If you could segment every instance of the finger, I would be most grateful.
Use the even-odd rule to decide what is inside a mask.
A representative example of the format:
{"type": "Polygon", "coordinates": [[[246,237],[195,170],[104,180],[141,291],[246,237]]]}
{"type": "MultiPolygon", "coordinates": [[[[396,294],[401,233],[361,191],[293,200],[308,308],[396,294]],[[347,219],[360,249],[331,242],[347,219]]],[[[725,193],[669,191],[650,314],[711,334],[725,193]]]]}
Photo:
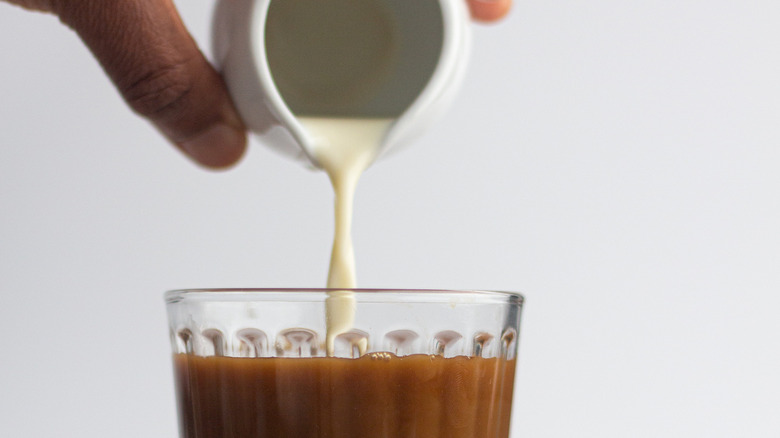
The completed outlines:
{"type": "Polygon", "coordinates": [[[5,0],[10,3],[18,5],[25,9],[36,11],[49,11],[49,0],[5,0]]]}
{"type": "Polygon", "coordinates": [[[512,0],[467,0],[471,12],[472,18],[478,21],[489,22],[495,22],[506,16],[510,9],[511,8],[512,0]]]}
{"type": "Polygon", "coordinates": [[[245,128],[230,99],[221,77],[206,60],[187,31],[171,0],[53,0],[52,8],[64,23],[74,28],[96,57],[132,109],[149,120],[174,144],[200,164],[215,168],[230,166],[239,160],[246,147],[245,128]]]}

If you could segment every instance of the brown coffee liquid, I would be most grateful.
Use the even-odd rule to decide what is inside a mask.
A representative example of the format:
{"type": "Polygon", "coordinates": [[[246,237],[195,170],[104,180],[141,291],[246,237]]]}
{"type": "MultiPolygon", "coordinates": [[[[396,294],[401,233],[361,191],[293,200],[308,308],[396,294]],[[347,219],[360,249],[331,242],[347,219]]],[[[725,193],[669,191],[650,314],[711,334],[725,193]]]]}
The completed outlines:
{"type": "Polygon", "coordinates": [[[202,357],[180,354],[174,356],[181,437],[186,438],[504,438],[508,438],[515,366],[515,360],[415,355],[400,357],[385,353],[373,353],[357,359],[332,358],[256,358],[202,357]]]}

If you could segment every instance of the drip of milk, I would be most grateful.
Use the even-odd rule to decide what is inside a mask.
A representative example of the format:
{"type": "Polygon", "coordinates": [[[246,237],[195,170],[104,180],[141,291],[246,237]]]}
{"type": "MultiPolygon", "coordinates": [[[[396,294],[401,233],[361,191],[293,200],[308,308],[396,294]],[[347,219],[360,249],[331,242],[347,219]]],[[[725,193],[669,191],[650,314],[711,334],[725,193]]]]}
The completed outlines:
{"type": "MultiPolygon", "coordinates": [[[[354,289],[356,285],[355,260],[351,232],[354,196],[357,183],[363,172],[376,157],[383,140],[394,119],[374,118],[344,118],[300,117],[299,121],[313,138],[314,157],[328,175],[334,190],[335,198],[335,232],[327,285],[328,289],[333,289],[326,300],[326,322],[327,326],[326,349],[328,356],[333,356],[335,339],[338,335],[352,329],[356,306],[353,292],[337,289],[354,289]]],[[[361,354],[365,352],[367,345],[360,345],[361,354]]]]}

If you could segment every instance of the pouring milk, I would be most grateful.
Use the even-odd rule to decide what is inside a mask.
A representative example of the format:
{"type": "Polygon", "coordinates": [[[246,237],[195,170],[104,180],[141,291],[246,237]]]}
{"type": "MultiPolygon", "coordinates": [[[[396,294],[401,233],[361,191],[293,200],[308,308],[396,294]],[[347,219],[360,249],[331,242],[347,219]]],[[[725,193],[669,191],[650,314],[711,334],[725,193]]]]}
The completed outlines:
{"type": "Polygon", "coordinates": [[[326,303],[327,323],[326,351],[332,357],[336,337],[353,328],[355,303],[350,289],[356,288],[355,259],[351,236],[352,208],[356,185],[363,171],[374,161],[391,138],[407,136],[416,129],[399,129],[428,123],[449,100],[465,66],[467,11],[460,0],[416,0],[410,3],[391,0],[254,0],[241,3],[222,1],[217,10],[218,23],[231,23],[231,32],[216,32],[215,53],[223,59],[223,68],[231,93],[248,125],[261,137],[267,134],[272,145],[287,148],[281,138],[270,134],[277,125],[286,128],[311,161],[326,172],[333,186],[335,197],[335,231],[327,285],[331,291],[326,303]],[[264,50],[254,49],[259,36],[264,50]],[[247,51],[250,58],[239,56],[247,51]]]}
{"type": "MultiPolygon", "coordinates": [[[[354,195],[358,180],[363,172],[376,157],[383,138],[393,119],[307,118],[299,119],[315,138],[314,151],[316,159],[328,175],[334,190],[335,198],[335,231],[327,285],[328,289],[353,289],[357,287],[354,252],[351,234],[354,195]]],[[[326,316],[327,328],[326,351],[329,356],[333,354],[335,337],[351,329],[354,321],[355,306],[353,294],[347,291],[331,291],[326,302],[326,316]]],[[[362,344],[360,354],[364,354],[366,346],[362,344]]]]}

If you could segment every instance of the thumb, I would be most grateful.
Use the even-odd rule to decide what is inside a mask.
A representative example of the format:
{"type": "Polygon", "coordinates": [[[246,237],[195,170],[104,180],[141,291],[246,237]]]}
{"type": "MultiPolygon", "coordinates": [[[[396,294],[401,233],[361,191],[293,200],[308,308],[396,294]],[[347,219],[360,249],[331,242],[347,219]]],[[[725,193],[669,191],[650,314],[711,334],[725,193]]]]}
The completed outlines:
{"type": "Polygon", "coordinates": [[[230,166],[240,159],[246,147],[245,128],[230,99],[222,79],[204,57],[187,31],[171,0],[52,0],[52,8],[62,21],[74,29],[97,58],[128,104],[134,111],[150,120],[169,140],[197,162],[207,167],[220,168],[230,166]]]}
{"type": "Polygon", "coordinates": [[[473,18],[478,21],[485,22],[495,22],[505,17],[511,8],[512,0],[468,0],[469,9],[473,18]]]}

